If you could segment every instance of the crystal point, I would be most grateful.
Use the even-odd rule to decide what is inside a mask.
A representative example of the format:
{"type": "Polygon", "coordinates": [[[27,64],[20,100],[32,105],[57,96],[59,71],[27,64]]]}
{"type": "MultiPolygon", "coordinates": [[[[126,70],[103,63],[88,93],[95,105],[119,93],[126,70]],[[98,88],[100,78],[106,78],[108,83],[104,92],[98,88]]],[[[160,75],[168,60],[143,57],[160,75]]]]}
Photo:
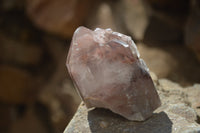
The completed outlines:
{"type": "Polygon", "coordinates": [[[78,91],[82,99],[85,103],[88,108],[93,107],[105,108],[109,109],[114,112],[121,115],[129,120],[142,121],[146,119],[151,116],[156,108],[160,106],[161,102],[152,80],[148,71],[148,69],[143,60],[139,58],[139,53],[135,44],[129,36],[124,35],[120,33],[114,32],[110,29],[102,29],[98,28],[93,31],[84,27],[79,27],[74,33],[69,52],[66,64],[69,72],[78,91]]]}

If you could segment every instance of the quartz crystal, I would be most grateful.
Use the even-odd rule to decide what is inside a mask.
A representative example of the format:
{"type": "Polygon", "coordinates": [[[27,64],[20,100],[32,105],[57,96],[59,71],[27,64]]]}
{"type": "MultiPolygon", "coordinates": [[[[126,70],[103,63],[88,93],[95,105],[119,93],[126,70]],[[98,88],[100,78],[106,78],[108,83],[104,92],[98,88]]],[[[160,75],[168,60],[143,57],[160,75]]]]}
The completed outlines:
{"type": "Polygon", "coordinates": [[[131,37],[115,32],[110,29],[103,29],[97,28],[93,31],[84,27],[79,27],[74,33],[69,52],[66,64],[71,77],[78,92],[82,99],[85,103],[88,108],[94,107],[110,109],[113,112],[119,114],[124,117],[130,120],[138,121],[142,121],[146,119],[151,116],[156,108],[160,106],[161,102],[152,80],[150,76],[149,71],[143,60],[141,59],[138,51],[136,46],[131,37]]]}

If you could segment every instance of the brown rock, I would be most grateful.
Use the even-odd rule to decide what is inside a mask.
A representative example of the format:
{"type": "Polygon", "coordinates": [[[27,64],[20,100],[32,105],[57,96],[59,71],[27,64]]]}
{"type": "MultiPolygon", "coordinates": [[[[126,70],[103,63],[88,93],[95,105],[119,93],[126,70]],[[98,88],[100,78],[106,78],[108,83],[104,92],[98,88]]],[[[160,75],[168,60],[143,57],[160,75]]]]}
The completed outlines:
{"type": "Polygon", "coordinates": [[[3,9],[5,11],[9,11],[15,9],[23,9],[24,4],[24,0],[2,0],[0,4],[1,9],[3,9]]]}
{"type": "MultiPolygon", "coordinates": [[[[145,42],[147,44],[154,44],[166,45],[167,43],[170,44],[178,44],[182,43],[183,39],[183,33],[182,29],[184,27],[179,25],[179,23],[177,24],[175,24],[181,27],[174,26],[174,22],[166,22],[169,20],[173,20],[173,18],[168,18],[167,20],[163,20],[160,18],[156,16],[152,16],[150,17],[149,18],[149,22],[147,26],[146,27],[143,37],[143,42],[145,42]]],[[[167,17],[163,16],[161,17],[165,18],[167,17]]],[[[182,23],[182,22],[183,21],[179,22],[182,23]]]]}
{"type": "Polygon", "coordinates": [[[183,42],[183,31],[187,17],[189,12],[190,2],[189,0],[179,0],[175,1],[171,0],[144,0],[146,6],[146,10],[150,17],[148,26],[147,27],[145,32],[144,39],[145,42],[154,44],[156,43],[162,44],[170,43],[168,44],[174,43],[179,44],[183,42]]]}
{"type": "Polygon", "coordinates": [[[200,2],[198,0],[194,0],[192,7],[191,12],[188,18],[185,28],[185,43],[188,47],[192,49],[197,56],[197,57],[200,61],[200,43],[199,45],[200,39],[200,2]]]}
{"type": "Polygon", "coordinates": [[[0,119],[1,117],[0,122],[0,132],[5,132],[9,131],[10,127],[15,119],[16,119],[16,116],[15,111],[16,111],[14,106],[12,105],[0,104],[0,119]]]}
{"type": "Polygon", "coordinates": [[[39,0],[35,1],[31,0],[27,0],[27,11],[28,15],[35,24],[42,29],[46,30],[46,31],[54,33],[62,36],[66,38],[67,37],[71,37],[74,31],[78,26],[82,24],[85,18],[88,14],[88,12],[91,6],[92,1],[90,0],[84,0],[86,1],[78,0],[39,0]]]}
{"type": "Polygon", "coordinates": [[[185,9],[188,9],[189,4],[189,0],[175,0],[177,1],[169,0],[148,0],[148,1],[153,7],[154,8],[158,10],[162,10],[170,12],[178,12],[178,13],[183,11],[186,12],[187,10],[185,9]]]}
{"type": "MultiPolygon", "coordinates": [[[[190,5],[190,1],[188,0],[175,0],[177,1],[169,0],[144,0],[150,8],[146,8],[152,10],[147,10],[150,15],[150,12],[152,16],[156,16],[156,18],[157,18],[167,24],[165,25],[167,26],[171,26],[171,28],[180,29],[182,29],[184,27],[185,21],[189,12],[190,5]]],[[[164,26],[163,28],[165,28],[164,26]]]]}
{"type": "Polygon", "coordinates": [[[114,30],[118,30],[118,27],[116,27],[116,23],[115,23],[113,14],[111,6],[107,3],[97,3],[99,4],[98,8],[95,9],[93,13],[90,14],[91,17],[88,18],[86,22],[88,27],[93,28],[91,29],[95,29],[97,27],[106,28],[110,28],[114,30]]]}
{"type": "Polygon", "coordinates": [[[98,107],[107,108],[114,112],[119,114],[130,120],[134,120],[141,121],[146,119],[151,116],[153,111],[160,105],[160,100],[158,96],[151,78],[148,72],[148,69],[145,64],[143,60],[139,58],[139,54],[135,45],[131,38],[125,35],[115,32],[110,29],[105,29],[107,30],[97,28],[94,32],[84,27],[80,27],[75,31],[69,52],[68,58],[66,63],[70,74],[83,100],[86,104],[88,108],[94,107],[98,107]]]}
{"type": "Polygon", "coordinates": [[[103,29],[110,28],[115,31],[117,31],[124,34],[130,34],[132,35],[134,39],[141,40],[142,36],[143,38],[143,33],[145,29],[145,27],[147,23],[147,17],[144,11],[144,8],[141,1],[139,0],[133,0],[135,1],[129,0],[114,0],[116,1],[110,0],[104,0],[103,2],[101,1],[96,2],[93,6],[93,8],[92,12],[86,22],[86,25],[92,29],[95,29],[96,27],[103,28],[103,29]]]}
{"type": "Polygon", "coordinates": [[[10,133],[28,133],[26,132],[33,133],[48,133],[47,127],[45,127],[45,125],[41,120],[37,114],[35,113],[33,108],[28,108],[27,112],[25,114],[22,118],[20,118],[14,122],[10,128],[10,133]]]}
{"type": "Polygon", "coordinates": [[[0,44],[1,42],[0,49],[0,60],[4,62],[15,63],[15,64],[26,65],[38,65],[41,60],[43,52],[41,48],[41,47],[37,46],[39,45],[33,44],[26,44],[26,43],[14,40],[11,39],[13,38],[9,38],[1,35],[0,38],[0,44]]]}
{"type": "Polygon", "coordinates": [[[14,67],[6,66],[0,66],[0,100],[9,103],[15,103],[19,104],[22,103],[26,103],[30,100],[32,99],[35,94],[34,91],[32,92],[33,83],[30,74],[25,71],[18,69],[14,67]]]}
{"type": "Polygon", "coordinates": [[[71,95],[65,93],[63,89],[57,88],[56,89],[62,92],[57,92],[50,90],[48,90],[44,91],[44,89],[40,95],[40,99],[39,100],[47,107],[48,107],[50,114],[50,121],[53,125],[53,127],[57,130],[61,132],[63,131],[66,125],[70,120],[75,112],[78,103],[75,103],[75,101],[71,95]]]}
{"type": "Polygon", "coordinates": [[[55,62],[56,67],[54,67],[53,74],[49,77],[48,78],[48,82],[44,82],[47,84],[45,84],[40,92],[39,97],[39,101],[47,107],[48,107],[50,114],[50,121],[52,122],[53,126],[57,131],[62,132],[66,126],[66,125],[70,120],[75,112],[77,108],[80,103],[80,99],[73,86],[73,84],[68,74],[66,79],[66,75],[67,71],[65,65],[62,63],[66,61],[66,50],[65,46],[66,42],[62,40],[58,40],[57,38],[49,37],[45,37],[45,42],[47,45],[48,50],[52,57],[55,62]]]}
{"type": "MultiPolygon", "coordinates": [[[[123,0],[123,2],[125,6],[125,8],[123,12],[125,17],[125,23],[135,39],[138,40],[143,40],[146,28],[149,22],[148,12],[146,7],[145,6],[144,1],[140,0],[123,0]]],[[[120,4],[119,7],[120,9],[120,4]]]]}
{"type": "Polygon", "coordinates": [[[177,63],[176,59],[174,59],[172,55],[164,50],[156,47],[150,47],[144,44],[138,44],[138,50],[140,51],[141,55],[142,58],[144,59],[150,70],[154,72],[159,78],[163,78],[168,76],[173,70],[177,65],[177,63]],[[156,61],[155,59],[156,57],[156,61]]]}
{"type": "Polygon", "coordinates": [[[200,69],[200,65],[197,59],[187,47],[183,47],[179,45],[171,45],[171,44],[163,46],[164,45],[149,46],[142,43],[140,43],[137,45],[139,52],[140,50],[141,57],[146,63],[150,70],[154,72],[158,77],[159,78],[166,78],[166,77],[171,80],[178,83],[183,86],[190,86],[200,81],[200,75],[199,77],[200,69]],[[184,63],[187,59],[188,63],[184,63]]]}

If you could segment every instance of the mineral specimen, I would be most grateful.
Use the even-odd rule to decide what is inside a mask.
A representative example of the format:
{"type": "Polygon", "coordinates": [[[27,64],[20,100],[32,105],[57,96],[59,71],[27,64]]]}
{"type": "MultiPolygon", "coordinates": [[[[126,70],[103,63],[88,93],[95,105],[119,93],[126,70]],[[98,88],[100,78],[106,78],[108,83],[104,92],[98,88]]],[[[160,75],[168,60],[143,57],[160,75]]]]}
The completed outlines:
{"type": "Polygon", "coordinates": [[[79,27],[74,33],[66,64],[69,72],[78,91],[82,99],[85,103],[88,108],[94,107],[111,109],[111,111],[121,115],[126,118],[130,120],[138,121],[142,121],[146,119],[152,115],[154,110],[159,107],[161,103],[158,95],[148,71],[148,69],[143,60],[139,58],[139,53],[136,46],[130,37],[116,32],[114,32],[110,29],[102,29],[98,28],[93,31],[84,27],[79,27]]]}

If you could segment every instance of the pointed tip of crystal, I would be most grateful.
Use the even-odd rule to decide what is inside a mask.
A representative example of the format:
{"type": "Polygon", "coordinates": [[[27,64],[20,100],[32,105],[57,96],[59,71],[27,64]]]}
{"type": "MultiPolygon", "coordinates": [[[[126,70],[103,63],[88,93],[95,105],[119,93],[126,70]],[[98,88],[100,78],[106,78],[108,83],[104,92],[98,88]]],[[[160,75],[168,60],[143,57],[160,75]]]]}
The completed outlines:
{"type": "Polygon", "coordinates": [[[77,38],[78,37],[85,35],[83,34],[88,34],[92,32],[91,30],[83,26],[79,26],[81,27],[78,27],[75,31],[73,35],[73,40],[74,42],[77,38]]]}

